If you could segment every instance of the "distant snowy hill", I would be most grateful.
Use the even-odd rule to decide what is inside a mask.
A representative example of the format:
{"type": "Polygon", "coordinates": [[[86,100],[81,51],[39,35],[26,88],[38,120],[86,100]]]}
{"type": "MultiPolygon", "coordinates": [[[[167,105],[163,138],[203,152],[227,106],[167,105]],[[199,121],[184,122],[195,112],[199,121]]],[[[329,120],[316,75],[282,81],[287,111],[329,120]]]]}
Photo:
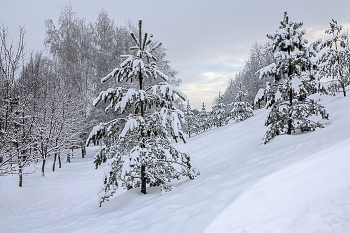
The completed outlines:
{"type": "Polygon", "coordinates": [[[148,195],[142,195],[139,189],[123,192],[99,208],[97,196],[103,177],[103,169],[95,170],[92,158],[98,147],[88,148],[88,156],[84,159],[76,158],[53,173],[48,171],[45,177],[40,177],[40,172],[24,177],[24,187],[18,188],[18,176],[0,177],[0,220],[1,232],[168,232],[285,232],[350,232],[350,97],[338,97],[321,96],[322,102],[330,116],[330,121],[322,121],[326,127],[310,133],[278,136],[266,145],[261,144],[266,129],[264,122],[269,110],[263,109],[255,111],[253,117],[238,123],[232,122],[226,125],[189,138],[187,144],[180,143],[175,145],[178,149],[191,155],[193,165],[200,170],[201,174],[193,180],[183,179],[175,182],[173,191],[161,195],[160,188],[148,188],[148,195]]]}

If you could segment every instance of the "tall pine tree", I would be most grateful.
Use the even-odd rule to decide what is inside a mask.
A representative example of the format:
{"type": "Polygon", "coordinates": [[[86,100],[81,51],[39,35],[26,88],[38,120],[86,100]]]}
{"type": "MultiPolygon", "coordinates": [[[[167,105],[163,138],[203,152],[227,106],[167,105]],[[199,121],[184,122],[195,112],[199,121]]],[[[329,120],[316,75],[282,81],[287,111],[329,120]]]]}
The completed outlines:
{"type": "Polygon", "coordinates": [[[109,101],[106,111],[112,110],[130,114],[126,117],[121,117],[95,126],[90,135],[88,141],[108,137],[110,142],[94,157],[96,168],[103,163],[107,163],[107,172],[105,172],[104,184],[99,197],[100,204],[113,195],[119,186],[128,189],[141,187],[141,193],[146,194],[146,185],[153,186],[161,186],[162,191],[171,191],[170,183],[172,179],[180,179],[182,175],[192,179],[199,173],[192,168],[189,155],[179,151],[171,145],[171,139],[186,141],[180,126],[184,116],[183,112],[175,107],[175,95],[186,101],[186,96],[177,88],[167,83],[168,76],[161,72],[156,64],[156,58],[152,53],[161,46],[161,42],[152,43],[153,35],[142,31],[142,21],[140,20],[138,26],[138,36],[131,32],[131,36],[135,45],[130,48],[135,54],[122,56],[126,59],[107,76],[100,80],[105,83],[113,77],[118,85],[101,92],[92,104],[96,105],[101,101],[109,101]],[[144,85],[148,79],[158,79],[160,77],[163,81],[156,85],[146,86],[144,85]],[[123,88],[133,81],[138,82],[139,88],[123,88]]]}

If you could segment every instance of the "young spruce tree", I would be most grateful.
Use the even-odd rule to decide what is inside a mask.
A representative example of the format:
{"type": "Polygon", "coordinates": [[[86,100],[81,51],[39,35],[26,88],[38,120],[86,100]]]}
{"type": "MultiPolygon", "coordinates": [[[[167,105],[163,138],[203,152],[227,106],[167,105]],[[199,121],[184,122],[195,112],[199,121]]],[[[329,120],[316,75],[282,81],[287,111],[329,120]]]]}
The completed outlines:
{"type": "Polygon", "coordinates": [[[231,111],[231,117],[236,121],[241,121],[245,120],[250,117],[253,116],[253,108],[248,102],[244,101],[243,102],[243,97],[248,95],[248,91],[243,87],[241,82],[238,88],[236,99],[240,100],[238,102],[234,102],[231,104],[233,107],[231,111]]]}
{"type": "Polygon", "coordinates": [[[198,117],[199,125],[200,128],[201,126],[202,131],[205,131],[210,129],[211,125],[210,118],[208,112],[207,112],[205,107],[206,107],[204,103],[200,106],[202,107],[198,117]]]}
{"type": "Polygon", "coordinates": [[[101,101],[109,101],[106,110],[120,111],[120,113],[130,113],[127,117],[116,118],[106,123],[101,123],[93,128],[87,142],[105,137],[109,138],[108,143],[95,157],[96,168],[103,163],[107,163],[103,187],[99,196],[100,205],[115,193],[118,187],[129,189],[141,187],[141,193],[146,194],[146,186],[161,186],[162,191],[171,191],[170,183],[171,179],[180,179],[182,175],[192,179],[199,173],[192,168],[189,155],[179,151],[171,145],[171,139],[184,139],[184,135],[181,129],[181,122],[184,116],[183,112],[175,108],[175,95],[186,101],[186,96],[178,89],[167,83],[168,76],[161,72],[156,64],[156,57],[151,53],[161,46],[161,42],[152,43],[152,35],[142,31],[142,21],[140,20],[138,26],[138,37],[131,31],[131,36],[136,46],[130,48],[135,54],[122,56],[126,60],[100,81],[105,82],[114,76],[118,85],[101,92],[93,102],[95,106],[101,101]],[[156,79],[160,77],[163,81],[157,85],[149,86],[144,85],[147,79],[156,79]],[[138,81],[138,88],[123,88],[133,81],[138,81]]]}
{"type": "Polygon", "coordinates": [[[337,24],[337,21],[333,20],[330,23],[330,28],[324,32],[332,36],[333,37],[322,43],[321,48],[327,48],[327,51],[319,58],[318,62],[320,65],[320,73],[323,77],[332,78],[332,81],[330,81],[329,86],[330,91],[334,94],[339,91],[338,90],[340,87],[342,91],[345,98],[346,94],[346,88],[350,83],[350,56],[349,41],[348,34],[342,32],[342,26],[337,24]]]}
{"type": "Polygon", "coordinates": [[[188,137],[191,137],[191,134],[196,133],[198,133],[198,129],[196,119],[193,112],[192,111],[191,105],[189,103],[189,99],[187,102],[186,111],[184,116],[185,122],[185,132],[187,133],[188,137]]]}
{"type": "Polygon", "coordinates": [[[277,135],[284,134],[292,134],[292,132],[301,131],[301,132],[315,130],[316,127],[323,127],[317,122],[312,121],[309,116],[321,114],[322,118],[328,119],[328,115],[323,106],[312,99],[307,98],[308,95],[303,78],[303,74],[311,69],[313,64],[310,58],[316,56],[319,49],[320,40],[313,43],[308,47],[305,45],[309,42],[303,38],[305,31],[300,29],[303,24],[302,22],[299,23],[290,21],[286,11],[284,17],[278,30],[274,34],[266,36],[271,40],[271,45],[268,49],[273,52],[276,62],[269,65],[259,70],[260,74],[260,78],[268,76],[273,76],[275,83],[275,92],[273,101],[267,100],[272,103],[271,110],[265,123],[269,128],[264,137],[264,142],[266,143],[277,135]]]}
{"type": "Polygon", "coordinates": [[[210,119],[211,123],[217,127],[227,124],[229,119],[227,115],[226,106],[223,102],[223,97],[222,97],[219,92],[219,97],[215,99],[214,105],[212,106],[212,110],[210,114],[211,115],[210,119]]]}

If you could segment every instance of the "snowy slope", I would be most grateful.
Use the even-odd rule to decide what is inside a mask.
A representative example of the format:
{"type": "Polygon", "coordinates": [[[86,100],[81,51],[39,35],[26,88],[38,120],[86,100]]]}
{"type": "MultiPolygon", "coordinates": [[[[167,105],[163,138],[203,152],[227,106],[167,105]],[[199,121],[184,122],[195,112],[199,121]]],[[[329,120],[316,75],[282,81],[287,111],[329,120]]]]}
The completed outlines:
{"type": "Polygon", "coordinates": [[[311,133],[290,136],[286,135],[280,136],[265,145],[261,144],[265,129],[264,124],[267,114],[267,110],[258,110],[253,117],[243,122],[230,124],[190,138],[187,144],[176,144],[179,149],[191,154],[194,166],[201,170],[201,175],[192,181],[184,179],[174,183],[175,187],[173,191],[162,196],[158,188],[148,188],[148,195],[141,195],[138,189],[125,192],[98,208],[97,195],[103,175],[103,169],[95,170],[92,161],[93,152],[98,148],[89,148],[90,158],[82,159],[75,158],[71,164],[65,164],[53,174],[47,166],[47,176],[42,178],[38,172],[24,178],[24,187],[17,188],[17,176],[0,177],[0,220],[1,232],[350,232],[350,123],[350,98],[325,96],[323,102],[330,115],[330,120],[326,122],[326,127],[311,133]]]}

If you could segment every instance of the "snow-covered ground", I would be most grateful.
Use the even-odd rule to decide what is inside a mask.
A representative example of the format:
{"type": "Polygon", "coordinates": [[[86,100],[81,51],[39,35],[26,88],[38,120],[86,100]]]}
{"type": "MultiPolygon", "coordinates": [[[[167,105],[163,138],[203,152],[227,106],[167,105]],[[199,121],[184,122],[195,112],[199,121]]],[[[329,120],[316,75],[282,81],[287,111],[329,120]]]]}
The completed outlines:
{"type": "Polygon", "coordinates": [[[24,187],[18,188],[18,176],[0,177],[0,232],[168,232],[318,232],[350,232],[350,98],[322,96],[323,102],[330,116],[330,121],[324,121],[325,128],[301,135],[279,136],[266,145],[262,145],[262,138],[266,130],[264,123],[268,112],[264,109],[256,111],[254,116],[240,123],[235,123],[203,133],[189,139],[187,144],[176,144],[179,149],[191,154],[193,165],[201,171],[201,175],[192,181],[184,179],[174,183],[175,187],[172,192],[161,195],[159,188],[148,188],[148,195],[142,195],[138,189],[125,192],[98,207],[97,194],[102,182],[103,169],[95,170],[92,158],[98,147],[89,147],[87,159],[74,158],[71,164],[64,163],[62,168],[52,172],[48,163],[46,177],[40,177],[40,169],[35,173],[24,177],[24,187]]]}

